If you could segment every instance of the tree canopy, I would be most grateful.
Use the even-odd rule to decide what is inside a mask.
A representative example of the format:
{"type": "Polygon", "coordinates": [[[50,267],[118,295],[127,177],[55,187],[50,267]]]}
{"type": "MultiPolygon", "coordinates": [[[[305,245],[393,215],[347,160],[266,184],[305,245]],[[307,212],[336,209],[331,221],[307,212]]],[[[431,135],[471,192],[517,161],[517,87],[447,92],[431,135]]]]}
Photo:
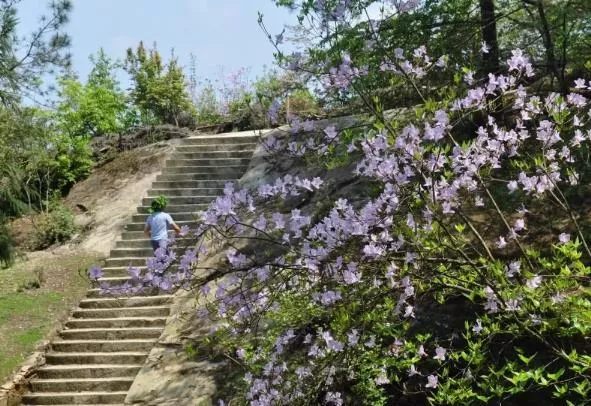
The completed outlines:
{"type": "Polygon", "coordinates": [[[115,75],[118,65],[112,62],[101,48],[95,56],[90,56],[93,66],[85,85],[72,75],[67,75],[61,78],[59,83],[60,87],[56,118],[62,131],[74,136],[98,136],[108,134],[118,134],[127,130],[139,121],[137,110],[131,105],[131,101],[125,93],[121,90],[120,85],[115,75]]]}
{"type": "Polygon", "coordinates": [[[173,54],[167,64],[163,63],[161,55],[157,49],[146,50],[142,41],[140,42],[136,50],[128,48],[125,67],[133,79],[134,86],[131,92],[131,96],[134,102],[146,117],[152,118],[166,123],[177,124],[182,113],[191,113],[192,107],[187,88],[188,83],[183,71],[173,54]]]}

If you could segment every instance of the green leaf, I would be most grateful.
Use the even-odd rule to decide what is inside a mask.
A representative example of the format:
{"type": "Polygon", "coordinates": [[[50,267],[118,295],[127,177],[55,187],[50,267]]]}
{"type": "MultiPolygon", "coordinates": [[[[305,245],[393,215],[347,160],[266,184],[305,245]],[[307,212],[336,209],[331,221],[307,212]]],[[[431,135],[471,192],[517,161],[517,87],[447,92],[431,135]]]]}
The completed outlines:
{"type": "Polygon", "coordinates": [[[529,358],[522,354],[517,354],[519,358],[525,365],[529,365],[531,361],[535,358],[536,354],[534,354],[530,357],[529,358]]]}

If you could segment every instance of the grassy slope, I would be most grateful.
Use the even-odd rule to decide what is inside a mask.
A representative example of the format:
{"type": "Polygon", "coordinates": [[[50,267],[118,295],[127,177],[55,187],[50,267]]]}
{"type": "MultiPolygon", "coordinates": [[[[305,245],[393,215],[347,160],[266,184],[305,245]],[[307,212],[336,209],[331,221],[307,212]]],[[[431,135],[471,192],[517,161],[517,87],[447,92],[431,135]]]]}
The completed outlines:
{"type": "Polygon", "coordinates": [[[18,263],[7,269],[0,269],[0,381],[6,378],[50,331],[67,315],[73,304],[85,294],[89,282],[79,273],[101,259],[95,254],[69,252],[63,255],[54,255],[46,252],[32,260],[18,263]]]}

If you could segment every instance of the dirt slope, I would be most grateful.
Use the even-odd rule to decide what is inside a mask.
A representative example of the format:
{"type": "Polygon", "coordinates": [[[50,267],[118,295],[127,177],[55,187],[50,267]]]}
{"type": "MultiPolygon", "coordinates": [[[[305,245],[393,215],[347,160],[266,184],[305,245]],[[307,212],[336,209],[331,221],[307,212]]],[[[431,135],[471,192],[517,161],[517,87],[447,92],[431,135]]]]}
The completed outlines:
{"type": "Polygon", "coordinates": [[[92,174],[86,180],[75,185],[66,199],[66,203],[77,212],[76,221],[87,230],[77,238],[81,250],[94,251],[107,255],[114,244],[124,225],[135,212],[138,202],[143,198],[173,149],[178,140],[169,140],[121,153],[116,159],[94,170],[92,174]]]}

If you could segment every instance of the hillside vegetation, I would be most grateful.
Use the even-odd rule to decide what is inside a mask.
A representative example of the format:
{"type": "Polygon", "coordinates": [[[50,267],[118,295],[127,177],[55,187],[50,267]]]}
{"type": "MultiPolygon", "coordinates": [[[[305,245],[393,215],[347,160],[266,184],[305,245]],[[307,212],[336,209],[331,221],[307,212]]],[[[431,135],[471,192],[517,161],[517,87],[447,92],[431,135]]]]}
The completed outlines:
{"type": "MultiPolygon", "coordinates": [[[[251,83],[239,72],[219,88],[185,73],[174,57],[165,62],[156,47],[131,46],[123,61],[116,62],[100,50],[92,57],[93,69],[85,83],[70,73],[59,77],[59,101],[54,109],[22,107],[21,99],[51,66],[66,66],[67,37],[62,31],[72,4],[61,0],[49,9],[50,28],[41,28],[28,59],[17,58],[19,48],[28,48],[13,35],[2,36],[0,59],[0,76],[2,142],[0,146],[0,209],[11,219],[33,210],[67,231],[69,216],[58,200],[89,173],[94,163],[89,140],[100,136],[121,140],[116,148],[124,149],[123,134],[138,126],[165,124],[195,128],[206,123],[241,128],[279,127],[261,141],[247,175],[236,185],[228,184],[195,224],[183,228],[179,256],[162,248],[148,264],[148,278],[135,273],[134,284],[162,289],[181,288],[192,306],[181,327],[185,361],[227,359],[217,398],[222,404],[424,405],[428,404],[585,405],[591,391],[590,321],[591,231],[588,219],[591,139],[591,3],[586,0],[377,0],[268,0],[292,11],[293,21],[280,33],[269,32],[262,13],[257,22],[275,49],[277,69],[251,83]],[[123,68],[133,84],[129,91],[122,91],[114,73],[123,68]]],[[[15,33],[18,20],[11,2],[0,3],[2,32],[15,33]]],[[[13,259],[12,236],[0,226],[0,254],[6,263],[13,259]]],[[[44,245],[62,242],[70,232],[42,233],[44,245]]],[[[190,402],[162,389],[156,392],[163,402],[190,402]]],[[[167,368],[156,368],[155,374],[168,374],[167,368]]]]}

